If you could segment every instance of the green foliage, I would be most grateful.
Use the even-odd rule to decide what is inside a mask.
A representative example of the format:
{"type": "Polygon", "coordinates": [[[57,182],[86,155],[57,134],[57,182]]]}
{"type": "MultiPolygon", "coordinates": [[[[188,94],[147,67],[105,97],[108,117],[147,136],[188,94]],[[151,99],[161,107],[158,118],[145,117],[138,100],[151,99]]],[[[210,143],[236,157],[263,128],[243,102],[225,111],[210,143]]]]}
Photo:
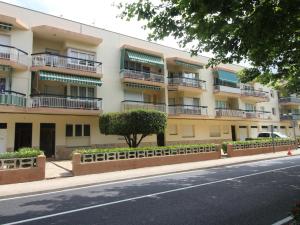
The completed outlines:
{"type": "Polygon", "coordinates": [[[210,59],[207,66],[215,66],[221,63],[239,63],[246,60],[250,63],[250,68],[246,69],[240,74],[242,83],[254,80],[258,81],[264,84],[269,84],[276,88],[282,88],[288,93],[300,93],[300,42],[299,33],[300,29],[299,20],[299,14],[300,0],[274,0],[262,1],[256,0],[250,1],[246,0],[234,1],[215,0],[211,1],[201,0],[188,1],[176,0],[162,0],[158,3],[151,0],[137,0],[132,3],[119,4],[119,7],[122,11],[120,17],[129,20],[134,18],[146,22],[145,29],[150,29],[149,39],[154,40],[160,40],[172,35],[179,43],[183,47],[189,48],[193,54],[198,54],[204,51],[213,53],[214,58],[210,59]]]}
{"type": "Polygon", "coordinates": [[[192,144],[188,145],[182,145],[164,146],[152,146],[133,148],[115,148],[89,149],[83,149],[75,150],[74,153],[87,154],[105,153],[108,152],[118,152],[137,151],[149,151],[157,149],[162,149],[160,150],[167,149],[173,149],[184,148],[205,147],[212,147],[217,146],[214,144],[192,144]]]}
{"type": "MultiPolygon", "coordinates": [[[[247,145],[251,144],[268,143],[272,143],[272,138],[258,138],[258,139],[246,141],[231,141],[223,143],[223,144],[227,143],[225,144],[240,145],[247,145]]],[[[291,138],[274,138],[274,143],[277,144],[275,143],[280,143],[284,141],[288,141],[293,142],[295,141],[291,138]]]]}
{"type": "Polygon", "coordinates": [[[300,202],[297,202],[299,203],[295,203],[297,204],[293,207],[291,213],[292,211],[292,215],[296,223],[294,224],[299,224],[300,222],[300,202]]]}
{"type": "Polygon", "coordinates": [[[120,135],[124,137],[129,147],[136,147],[141,143],[142,139],[151,134],[156,134],[163,133],[166,127],[167,119],[166,114],[158,111],[152,110],[132,110],[132,111],[121,113],[110,113],[104,114],[100,116],[99,125],[101,133],[108,135],[120,135]],[[137,135],[141,135],[140,139],[137,135]]]}
{"type": "Polygon", "coordinates": [[[37,157],[39,155],[43,155],[43,152],[41,150],[32,148],[20,148],[22,149],[18,149],[18,151],[14,152],[9,152],[1,153],[0,155],[0,159],[4,159],[19,158],[26,158],[37,157]]]}

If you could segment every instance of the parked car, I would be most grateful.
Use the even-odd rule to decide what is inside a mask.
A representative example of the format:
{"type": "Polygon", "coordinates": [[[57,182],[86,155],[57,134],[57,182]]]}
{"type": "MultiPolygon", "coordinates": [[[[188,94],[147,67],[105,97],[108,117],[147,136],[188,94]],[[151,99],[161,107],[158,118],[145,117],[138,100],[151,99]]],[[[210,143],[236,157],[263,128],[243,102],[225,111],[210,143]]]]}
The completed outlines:
{"type": "MultiPolygon", "coordinates": [[[[272,137],[272,133],[270,132],[263,132],[259,133],[257,137],[260,138],[270,138],[272,137]]],[[[288,138],[288,136],[284,134],[277,132],[273,132],[273,137],[276,138],[288,138]]]]}

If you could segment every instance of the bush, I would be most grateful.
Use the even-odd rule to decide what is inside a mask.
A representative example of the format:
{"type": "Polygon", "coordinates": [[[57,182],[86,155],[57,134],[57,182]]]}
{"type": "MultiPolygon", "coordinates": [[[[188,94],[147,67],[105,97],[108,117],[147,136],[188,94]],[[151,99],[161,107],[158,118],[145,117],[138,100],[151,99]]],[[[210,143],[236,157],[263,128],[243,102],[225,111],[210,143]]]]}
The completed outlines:
{"type": "Polygon", "coordinates": [[[10,152],[0,153],[0,159],[4,159],[21,158],[26,158],[37,157],[39,155],[43,155],[43,151],[39,150],[40,149],[28,148],[21,148],[17,150],[19,151],[14,152],[10,152]]]}
{"type": "Polygon", "coordinates": [[[166,114],[155,110],[133,110],[128,112],[122,113],[107,113],[100,116],[99,123],[100,130],[102,134],[109,135],[120,135],[124,137],[129,147],[136,147],[141,143],[142,139],[151,134],[156,134],[163,133],[166,127],[167,119],[166,114]],[[140,137],[137,136],[140,135],[140,137]]]}
{"type": "Polygon", "coordinates": [[[298,202],[293,208],[291,212],[292,212],[292,215],[294,219],[296,222],[296,224],[299,224],[300,222],[300,202],[298,202]]]}
{"type": "Polygon", "coordinates": [[[136,151],[149,151],[159,149],[163,150],[164,149],[175,149],[184,148],[203,147],[212,147],[217,146],[214,144],[193,144],[189,145],[182,145],[164,146],[151,146],[147,147],[131,148],[111,148],[93,149],[79,149],[74,151],[74,153],[87,154],[93,154],[111,152],[117,152],[136,151]]]}
{"type": "MultiPolygon", "coordinates": [[[[261,143],[272,143],[272,139],[270,138],[267,138],[263,139],[257,139],[246,141],[232,141],[226,142],[227,144],[238,145],[252,144],[261,143]]],[[[274,138],[274,144],[279,143],[283,141],[287,141],[294,142],[294,140],[290,138],[274,138]]]]}

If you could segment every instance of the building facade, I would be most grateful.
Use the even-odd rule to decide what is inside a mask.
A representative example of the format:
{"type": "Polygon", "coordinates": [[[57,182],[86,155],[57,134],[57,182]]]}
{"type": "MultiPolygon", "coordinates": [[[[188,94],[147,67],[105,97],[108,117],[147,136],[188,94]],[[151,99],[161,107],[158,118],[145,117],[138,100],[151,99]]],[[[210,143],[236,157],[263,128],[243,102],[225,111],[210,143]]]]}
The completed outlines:
{"type": "Polygon", "coordinates": [[[289,120],[280,121],[278,95],[276,91],[256,83],[241,84],[237,78],[236,73],[243,68],[237,65],[224,65],[211,69],[204,68],[209,59],[202,56],[192,57],[186,52],[102,29],[1,2],[0,3],[0,146],[0,151],[12,151],[24,146],[38,147],[45,151],[47,156],[55,156],[60,159],[69,157],[73,149],[80,148],[125,145],[123,137],[102,135],[99,130],[99,115],[104,112],[117,112],[140,108],[158,110],[168,113],[168,126],[164,134],[150,136],[143,141],[143,145],[154,144],[197,143],[221,142],[225,140],[242,140],[256,137],[258,132],[270,130],[270,125],[274,125],[275,130],[291,135],[293,131],[289,120]]]}

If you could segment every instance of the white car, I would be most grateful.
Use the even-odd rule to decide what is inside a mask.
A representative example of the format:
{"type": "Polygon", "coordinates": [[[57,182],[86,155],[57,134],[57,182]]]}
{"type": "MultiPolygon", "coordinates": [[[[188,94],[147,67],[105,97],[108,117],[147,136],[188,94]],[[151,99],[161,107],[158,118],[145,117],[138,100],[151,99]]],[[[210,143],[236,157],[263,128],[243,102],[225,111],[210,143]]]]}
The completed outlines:
{"type": "MultiPolygon", "coordinates": [[[[271,137],[272,133],[270,132],[262,132],[260,133],[259,133],[257,137],[260,138],[271,138],[272,136],[271,137]]],[[[278,132],[273,132],[273,137],[276,138],[290,138],[286,135],[278,132]]]]}

